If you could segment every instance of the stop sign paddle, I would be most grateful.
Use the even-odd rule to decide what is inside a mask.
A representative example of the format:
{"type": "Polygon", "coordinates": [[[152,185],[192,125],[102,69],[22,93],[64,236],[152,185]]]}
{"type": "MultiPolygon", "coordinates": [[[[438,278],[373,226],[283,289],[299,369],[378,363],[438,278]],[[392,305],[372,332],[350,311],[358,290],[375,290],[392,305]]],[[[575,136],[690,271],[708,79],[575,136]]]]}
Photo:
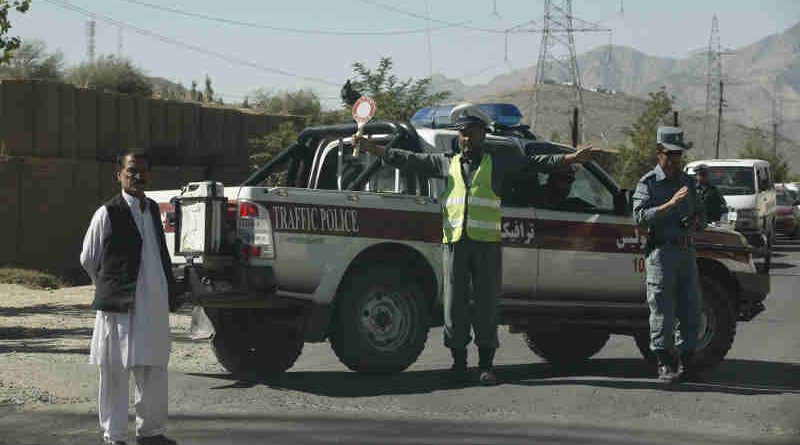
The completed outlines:
{"type": "MultiPolygon", "coordinates": [[[[376,105],[374,100],[370,97],[366,96],[361,96],[355,103],[352,110],[353,118],[357,124],[357,130],[356,135],[360,137],[363,135],[363,129],[366,123],[367,123],[374,117],[376,110],[376,105]]],[[[359,153],[358,145],[354,145],[353,155],[358,157],[359,153]]]]}

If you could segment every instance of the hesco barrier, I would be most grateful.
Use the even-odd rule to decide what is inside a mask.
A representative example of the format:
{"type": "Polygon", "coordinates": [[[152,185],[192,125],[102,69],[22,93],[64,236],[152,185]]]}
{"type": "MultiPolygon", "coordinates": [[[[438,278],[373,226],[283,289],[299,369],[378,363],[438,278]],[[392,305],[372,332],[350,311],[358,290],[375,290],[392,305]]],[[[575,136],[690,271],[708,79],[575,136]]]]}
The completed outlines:
{"type": "Polygon", "coordinates": [[[0,156],[0,265],[11,264],[15,262],[17,255],[18,231],[21,220],[19,206],[20,202],[19,195],[21,191],[19,184],[21,170],[19,166],[21,159],[0,156]]]}
{"type": "Polygon", "coordinates": [[[0,154],[46,158],[65,158],[111,162],[121,149],[135,147],[151,148],[160,164],[173,165],[210,165],[220,163],[227,165],[246,165],[249,139],[271,132],[283,122],[290,122],[300,130],[305,121],[302,117],[257,114],[236,109],[202,105],[198,103],[171,101],[79,89],[67,84],[42,81],[20,80],[0,80],[0,154]]]}
{"type": "MultiPolygon", "coordinates": [[[[120,186],[115,177],[115,163],[51,158],[14,157],[0,156],[0,206],[2,213],[0,220],[0,265],[14,265],[53,272],[74,277],[81,274],[78,258],[81,250],[81,242],[93,214],[97,208],[120,191],[120,186]]],[[[153,166],[149,189],[178,189],[187,183],[206,179],[207,167],[153,166]]]]}

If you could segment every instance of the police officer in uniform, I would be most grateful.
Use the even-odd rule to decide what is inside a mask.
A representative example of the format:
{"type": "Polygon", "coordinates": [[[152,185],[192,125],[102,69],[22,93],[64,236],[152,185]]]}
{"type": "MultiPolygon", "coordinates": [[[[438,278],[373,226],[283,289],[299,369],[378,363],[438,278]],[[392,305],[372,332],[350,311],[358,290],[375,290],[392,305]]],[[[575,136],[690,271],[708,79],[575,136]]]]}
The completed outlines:
{"type": "Polygon", "coordinates": [[[558,166],[588,161],[592,158],[591,146],[582,147],[577,152],[565,155],[536,155],[528,157],[512,150],[493,152],[484,149],[484,140],[492,118],[475,105],[463,103],[452,110],[450,116],[458,131],[458,142],[462,152],[450,158],[437,154],[422,154],[394,148],[385,149],[363,138],[355,140],[365,150],[381,157],[391,166],[426,177],[445,178],[448,184],[441,198],[443,209],[443,240],[445,344],[451,351],[453,359],[452,373],[456,380],[467,379],[467,346],[471,339],[469,330],[474,330],[479,353],[480,384],[491,385],[497,383],[492,364],[498,344],[497,293],[500,284],[501,196],[507,185],[504,181],[531,175],[540,170],[549,171],[558,166]]]}
{"type": "Polygon", "coordinates": [[[710,181],[708,175],[708,165],[702,164],[695,168],[697,183],[697,187],[698,205],[702,208],[705,213],[706,222],[712,222],[719,221],[723,214],[727,212],[727,205],[725,199],[714,185],[710,181]]]}
{"type": "Polygon", "coordinates": [[[661,382],[671,383],[693,375],[693,356],[696,344],[701,307],[701,297],[698,280],[693,232],[704,227],[702,212],[698,207],[694,182],[681,170],[681,158],[686,146],[683,141],[683,131],[676,127],[660,127],[657,131],[657,166],[640,179],[634,194],[634,218],[637,225],[648,230],[648,241],[646,253],[647,300],[650,310],[650,347],[658,361],[658,377],[661,382]],[[676,336],[676,321],[679,334],[676,336]]]}

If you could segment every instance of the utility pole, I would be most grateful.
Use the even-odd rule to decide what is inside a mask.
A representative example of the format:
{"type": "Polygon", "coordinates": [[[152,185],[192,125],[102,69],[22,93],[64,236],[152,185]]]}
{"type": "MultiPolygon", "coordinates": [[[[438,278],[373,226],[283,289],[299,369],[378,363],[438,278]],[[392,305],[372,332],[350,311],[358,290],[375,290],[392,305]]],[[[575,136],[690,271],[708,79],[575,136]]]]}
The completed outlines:
{"type": "Polygon", "coordinates": [[[86,23],[87,50],[87,62],[92,63],[95,57],[95,40],[96,24],[93,19],[89,19],[86,23]]]}
{"type": "Polygon", "coordinates": [[[778,80],[777,77],[773,88],[772,107],[772,135],[773,155],[777,157],[778,128],[782,120],[782,109],[779,92],[778,80]]]}
{"type": "Polygon", "coordinates": [[[544,0],[544,13],[541,25],[535,24],[528,26],[531,22],[510,28],[506,32],[518,33],[523,32],[530,32],[542,34],[533,87],[531,93],[531,101],[529,117],[531,128],[535,129],[541,117],[542,91],[542,86],[564,77],[573,90],[572,106],[578,109],[578,120],[575,124],[581,140],[584,136],[583,120],[585,113],[583,104],[582,85],[575,47],[575,33],[596,32],[611,32],[611,29],[574,17],[572,9],[572,0],[544,0]],[[559,55],[557,49],[561,51],[559,55]]]}
{"type": "MultiPolygon", "coordinates": [[[[723,51],[720,41],[719,22],[715,13],[712,18],[711,33],[709,39],[707,53],[706,92],[705,109],[706,121],[710,120],[717,125],[716,136],[713,141],[715,148],[716,157],[719,158],[719,149],[721,137],[720,129],[721,125],[722,107],[724,106],[723,93],[723,79],[722,56],[734,53],[730,51],[723,51]],[[717,111],[716,116],[712,113],[715,108],[717,111]],[[716,118],[716,122],[712,121],[716,118]]],[[[707,147],[710,137],[710,132],[713,131],[714,125],[705,125],[706,131],[703,132],[703,145],[707,147]]]]}
{"type": "Polygon", "coordinates": [[[717,126],[715,142],[715,158],[719,160],[720,152],[719,154],[721,135],[721,129],[724,98],[723,99],[724,83],[720,78],[719,83],[719,93],[720,95],[718,103],[718,107],[717,126]]]}

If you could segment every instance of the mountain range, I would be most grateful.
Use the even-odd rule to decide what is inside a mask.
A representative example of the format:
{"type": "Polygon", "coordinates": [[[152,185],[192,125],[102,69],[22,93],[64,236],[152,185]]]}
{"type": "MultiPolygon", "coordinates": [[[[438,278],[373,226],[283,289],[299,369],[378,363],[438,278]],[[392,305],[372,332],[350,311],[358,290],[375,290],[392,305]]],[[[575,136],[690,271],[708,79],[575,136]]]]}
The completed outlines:
{"type": "MultiPolygon", "coordinates": [[[[764,38],[754,43],[734,50],[722,56],[724,99],[723,118],[726,122],[723,128],[733,125],[762,129],[771,137],[776,97],[781,120],[778,129],[780,137],[792,139],[780,141],[779,145],[787,147],[785,154],[795,166],[794,172],[800,171],[800,157],[795,150],[790,150],[800,139],[800,22],[782,32],[764,38]]],[[[635,110],[643,107],[643,99],[663,86],[672,95],[681,114],[694,116],[707,126],[712,120],[702,120],[706,113],[706,84],[707,56],[705,52],[693,54],[684,58],[672,58],[651,56],[630,47],[605,45],[577,56],[583,88],[615,91],[619,94],[599,95],[587,91],[584,95],[587,119],[594,115],[603,117],[604,124],[598,127],[630,125],[635,117],[623,112],[619,117],[630,121],[611,122],[604,114],[606,108],[635,110]],[[618,103],[629,99],[631,103],[623,107],[618,103]],[[590,102],[596,106],[595,111],[591,109],[590,102]],[[613,99],[615,104],[604,103],[613,99]]],[[[505,97],[519,104],[525,113],[530,104],[531,84],[537,67],[531,66],[494,77],[486,84],[470,85],[436,74],[433,79],[434,90],[451,90],[454,100],[486,101],[505,97]]],[[[744,137],[746,132],[723,132],[723,146],[739,147],[744,141],[729,139],[735,137],[744,137]]],[[[599,139],[590,129],[597,126],[587,122],[587,139],[599,139]]],[[[552,80],[559,84],[567,80],[566,75],[555,73],[552,80]]],[[[552,108],[568,113],[569,106],[563,107],[557,104],[547,104],[552,108]]],[[[550,128],[537,128],[545,137],[550,135],[550,128]]],[[[569,102],[569,94],[556,94],[569,102]]],[[[711,113],[715,113],[718,104],[712,103],[711,113]]],[[[562,131],[563,125],[557,125],[556,131],[562,131]]],[[[547,86],[554,91],[560,90],[555,86],[547,86]]]]}

